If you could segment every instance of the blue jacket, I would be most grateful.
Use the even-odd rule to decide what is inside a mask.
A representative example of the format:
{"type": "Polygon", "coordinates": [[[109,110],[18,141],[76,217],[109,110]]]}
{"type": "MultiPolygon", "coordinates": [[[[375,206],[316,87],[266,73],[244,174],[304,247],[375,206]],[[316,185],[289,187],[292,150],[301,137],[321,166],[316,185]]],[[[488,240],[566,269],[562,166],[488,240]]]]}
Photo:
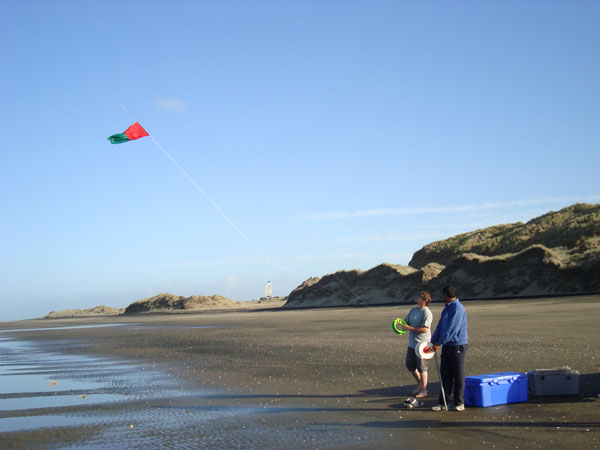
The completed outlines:
{"type": "Polygon", "coordinates": [[[467,318],[465,309],[458,299],[446,304],[442,312],[440,319],[432,337],[431,342],[435,344],[451,346],[464,345],[468,344],[467,322],[467,318]]]}

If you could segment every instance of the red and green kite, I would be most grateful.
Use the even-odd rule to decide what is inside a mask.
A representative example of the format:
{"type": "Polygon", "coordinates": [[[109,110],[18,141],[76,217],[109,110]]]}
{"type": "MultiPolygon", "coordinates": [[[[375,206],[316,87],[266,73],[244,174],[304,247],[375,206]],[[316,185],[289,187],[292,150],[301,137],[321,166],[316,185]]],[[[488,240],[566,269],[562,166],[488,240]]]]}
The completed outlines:
{"type": "Polygon", "coordinates": [[[126,129],[125,132],[112,135],[107,138],[112,144],[118,144],[141,138],[149,135],[143,127],[137,122],[126,129]]]}

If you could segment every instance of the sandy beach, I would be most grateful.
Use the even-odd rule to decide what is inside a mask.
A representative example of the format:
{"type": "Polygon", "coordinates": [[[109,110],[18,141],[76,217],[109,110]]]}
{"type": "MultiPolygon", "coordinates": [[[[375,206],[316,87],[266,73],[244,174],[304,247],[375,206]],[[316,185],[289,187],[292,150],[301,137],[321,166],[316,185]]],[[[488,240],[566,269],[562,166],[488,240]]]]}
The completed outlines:
{"type": "MultiPolygon", "coordinates": [[[[530,398],[528,402],[482,408],[469,407],[463,412],[434,412],[429,408],[436,404],[439,385],[434,363],[430,364],[430,395],[423,409],[403,410],[403,401],[414,387],[412,378],[404,366],[407,338],[392,332],[391,321],[406,314],[410,306],[309,309],[141,315],[57,320],[34,320],[0,323],[0,338],[7,349],[0,364],[6,367],[30,364],[35,373],[45,372],[22,359],[24,352],[14,350],[16,343],[26,343],[31,358],[48,354],[46,369],[59,383],[87,379],[103,384],[94,391],[81,386],[59,393],[83,399],[76,404],[21,409],[1,406],[1,402],[35,396],[35,390],[7,393],[0,384],[0,448],[147,448],[151,446],[166,448],[461,448],[599,448],[600,442],[600,361],[599,338],[600,296],[464,302],[468,313],[470,345],[466,361],[466,375],[570,366],[581,373],[581,396],[530,398]],[[94,395],[123,396],[88,404],[83,400],[94,395]],[[76,362],[58,365],[59,355],[72,355],[76,362]]],[[[436,325],[443,305],[435,302],[431,307],[436,325]]]]}

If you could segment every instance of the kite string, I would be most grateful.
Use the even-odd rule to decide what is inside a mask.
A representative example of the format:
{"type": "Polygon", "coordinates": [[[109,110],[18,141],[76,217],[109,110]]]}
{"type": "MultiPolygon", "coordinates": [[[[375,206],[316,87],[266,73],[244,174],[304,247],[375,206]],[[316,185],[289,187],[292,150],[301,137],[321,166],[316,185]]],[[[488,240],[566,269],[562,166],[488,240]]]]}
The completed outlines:
{"type": "Polygon", "coordinates": [[[164,148],[150,133],[149,136],[155,144],[163,153],[178,169],[210,203],[219,213],[236,231],[263,259],[267,265],[273,264],[285,271],[291,273],[291,270],[269,259],[239,228],[224,212],[219,206],[199,185],[195,180],[164,148]]]}
{"type": "MultiPolygon", "coordinates": [[[[273,264],[285,271],[289,273],[293,273],[293,271],[267,258],[263,252],[246,236],[224,212],[218,205],[200,186],[195,180],[164,148],[150,133],[149,137],[162,152],[177,168],[211,204],[219,213],[236,231],[263,259],[267,265],[267,269],[268,273],[267,277],[270,281],[270,275],[269,264],[273,264]]],[[[333,275],[348,291],[357,300],[361,303],[370,308],[368,304],[361,299],[359,295],[354,292],[337,274],[333,273],[333,275]]],[[[328,288],[325,289],[349,299],[351,298],[346,295],[328,288]]],[[[122,103],[121,105],[122,109],[133,117],[133,115],[122,103]]]]}
{"type": "MultiPolygon", "coordinates": [[[[178,169],[214,207],[229,224],[239,233],[241,237],[249,243],[264,260],[266,262],[268,273],[270,272],[268,269],[270,263],[274,264],[278,267],[292,274],[291,270],[267,258],[260,250],[235,224],[212,199],[198,184],[195,180],[164,148],[150,133],[149,136],[155,144],[163,153],[178,169]]],[[[368,304],[361,299],[359,295],[354,292],[335,272],[333,275],[348,291],[359,302],[370,308],[368,304]]],[[[348,299],[352,298],[338,291],[334,291],[328,288],[324,288],[348,299]]],[[[270,275],[268,274],[267,278],[270,279],[270,275]]]]}
{"type": "Polygon", "coordinates": [[[246,236],[224,212],[217,204],[198,184],[178,162],[174,159],[152,135],[149,136],[155,144],[164,154],[179,170],[196,188],[211,204],[228,223],[239,233],[241,237],[249,243],[264,260],[268,263],[268,259],[252,241],[246,236]]]}
{"type": "MultiPolygon", "coordinates": [[[[164,148],[151,134],[148,134],[151,139],[155,144],[163,153],[177,168],[196,188],[211,204],[219,213],[236,231],[248,244],[255,249],[255,250],[268,265],[271,262],[266,256],[235,224],[224,212],[218,205],[200,186],[195,180],[164,148]]],[[[132,113],[122,104],[121,105],[123,110],[134,118],[132,113]]],[[[277,265],[284,270],[291,272],[290,270],[275,263],[277,265]]]]}

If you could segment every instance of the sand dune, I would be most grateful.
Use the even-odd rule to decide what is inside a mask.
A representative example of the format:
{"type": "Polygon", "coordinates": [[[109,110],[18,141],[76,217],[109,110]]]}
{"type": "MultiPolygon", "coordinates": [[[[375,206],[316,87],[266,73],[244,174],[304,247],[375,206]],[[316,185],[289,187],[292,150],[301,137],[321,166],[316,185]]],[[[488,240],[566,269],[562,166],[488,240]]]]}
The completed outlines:
{"type": "Polygon", "coordinates": [[[415,253],[408,266],[384,263],[367,271],[344,271],[308,279],[288,295],[287,307],[307,307],[412,302],[416,292],[428,289],[438,301],[443,285],[455,284],[462,298],[481,298],[589,293],[600,292],[600,205],[577,204],[557,212],[551,212],[528,222],[496,226],[463,234],[427,245],[415,253]]]}
{"type": "Polygon", "coordinates": [[[74,309],[58,311],[52,311],[43,318],[49,319],[66,318],[85,317],[108,316],[114,316],[119,315],[124,313],[125,308],[115,308],[103,305],[102,305],[87,309],[74,309]]]}

